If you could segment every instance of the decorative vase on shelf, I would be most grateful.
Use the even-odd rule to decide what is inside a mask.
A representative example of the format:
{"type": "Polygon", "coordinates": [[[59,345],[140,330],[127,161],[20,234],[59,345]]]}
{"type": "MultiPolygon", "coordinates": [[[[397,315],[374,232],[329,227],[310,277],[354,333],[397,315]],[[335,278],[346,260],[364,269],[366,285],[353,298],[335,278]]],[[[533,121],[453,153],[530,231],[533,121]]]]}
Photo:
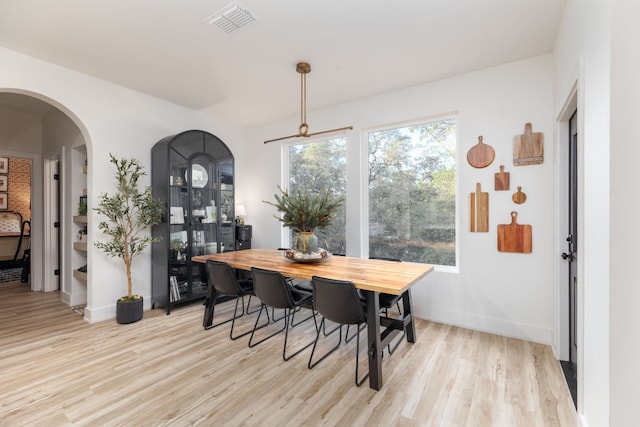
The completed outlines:
{"type": "Polygon", "coordinates": [[[312,253],[318,251],[318,240],[316,235],[312,232],[300,232],[296,235],[294,243],[294,249],[301,252],[306,253],[312,253]]]}

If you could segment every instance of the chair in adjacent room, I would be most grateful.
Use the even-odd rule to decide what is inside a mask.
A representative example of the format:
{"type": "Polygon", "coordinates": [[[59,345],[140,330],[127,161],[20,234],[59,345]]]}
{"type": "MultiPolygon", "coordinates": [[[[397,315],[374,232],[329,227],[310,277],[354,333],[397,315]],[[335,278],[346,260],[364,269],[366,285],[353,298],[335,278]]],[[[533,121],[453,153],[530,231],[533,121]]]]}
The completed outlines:
{"type": "Polygon", "coordinates": [[[312,279],[314,304],[316,311],[323,316],[320,324],[317,329],[316,337],[308,364],[309,370],[315,366],[339,348],[342,341],[342,325],[356,325],[356,357],[355,380],[356,385],[360,386],[369,376],[368,372],[363,378],[359,380],[360,325],[366,324],[366,307],[357,290],[352,282],[331,279],[314,276],[312,279]],[[314,362],[313,359],[319,338],[327,320],[334,322],[339,325],[325,336],[330,336],[333,332],[338,331],[338,343],[321,357],[314,362]]]}
{"type": "Polygon", "coordinates": [[[275,336],[284,331],[284,340],[282,356],[286,362],[296,355],[313,344],[313,342],[308,343],[293,353],[287,356],[287,344],[289,331],[289,327],[296,309],[300,307],[306,308],[311,310],[311,314],[305,321],[313,317],[314,323],[316,323],[315,314],[313,307],[313,294],[300,290],[288,284],[285,277],[279,272],[252,267],[253,284],[256,296],[260,299],[262,303],[261,308],[249,341],[249,347],[253,347],[275,336]],[[275,309],[284,309],[284,316],[277,321],[284,320],[284,324],[282,328],[263,338],[255,342],[253,341],[263,310],[268,314],[268,307],[275,309]]]}
{"type": "MultiPolygon", "coordinates": [[[[234,271],[228,263],[212,260],[207,260],[206,265],[209,287],[203,322],[204,329],[209,329],[226,323],[231,322],[230,337],[233,341],[252,332],[252,330],[247,331],[236,336],[233,335],[235,321],[246,313],[248,314],[255,313],[257,309],[250,313],[249,308],[251,296],[255,296],[252,280],[238,279],[234,271]],[[223,295],[235,297],[236,301],[233,316],[229,319],[213,324],[215,306],[219,295],[223,295]],[[249,297],[245,311],[244,300],[245,295],[249,297]],[[240,314],[238,310],[240,304],[240,314]]],[[[267,313],[267,323],[269,320],[267,313]]]]}

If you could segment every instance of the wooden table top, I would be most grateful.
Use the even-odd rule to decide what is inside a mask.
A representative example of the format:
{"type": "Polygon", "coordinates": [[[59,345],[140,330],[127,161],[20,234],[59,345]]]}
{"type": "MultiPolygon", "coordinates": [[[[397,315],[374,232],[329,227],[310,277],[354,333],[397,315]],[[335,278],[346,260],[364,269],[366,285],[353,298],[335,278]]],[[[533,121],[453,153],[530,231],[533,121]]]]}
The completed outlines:
{"type": "Polygon", "coordinates": [[[376,260],[342,256],[332,256],[327,261],[319,263],[298,263],[291,261],[284,257],[282,251],[271,249],[250,249],[245,250],[197,256],[192,257],[192,261],[205,263],[207,259],[212,259],[226,262],[236,269],[249,270],[254,267],[277,271],[286,276],[310,281],[314,275],[332,279],[352,281],[356,287],[360,289],[399,295],[435,269],[432,265],[419,263],[376,260]]]}

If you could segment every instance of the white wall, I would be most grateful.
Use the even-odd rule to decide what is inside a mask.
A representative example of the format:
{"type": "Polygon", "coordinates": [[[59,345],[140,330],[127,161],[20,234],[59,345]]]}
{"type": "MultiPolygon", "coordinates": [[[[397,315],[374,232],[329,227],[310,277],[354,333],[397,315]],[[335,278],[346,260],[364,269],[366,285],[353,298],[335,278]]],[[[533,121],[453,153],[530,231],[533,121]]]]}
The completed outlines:
{"type": "MultiPolygon", "coordinates": [[[[348,199],[358,201],[360,196],[352,186],[361,172],[358,163],[360,154],[359,145],[368,128],[454,112],[458,114],[459,216],[458,223],[460,256],[458,273],[435,272],[413,288],[414,309],[419,317],[520,338],[551,344],[554,333],[554,291],[553,260],[555,256],[553,242],[554,211],[553,206],[554,147],[552,103],[552,57],[547,55],[402,90],[320,111],[309,111],[308,120],[312,132],[353,124],[355,130],[347,132],[349,150],[348,199]],[[510,224],[512,209],[519,213],[518,222],[533,225],[533,254],[498,253],[497,248],[497,224],[510,224]],[[514,167],[512,163],[513,136],[523,134],[525,122],[532,122],[534,132],[543,132],[545,137],[545,159],[542,165],[514,167]],[[468,194],[474,191],[476,181],[490,194],[490,229],[488,233],[468,233],[468,194]],[[476,143],[479,135],[497,151],[494,163],[485,169],[474,169],[466,163],[466,153],[476,143]],[[502,163],[511,175],[511,191],[493,192],[494,178],[502,163]],[[521,185],[529,200],[523,205],[514,205],[510,196],[521,185]]],[[[241,192],[237,195],[247,208],[247,222],[253,224],[253,247],[279,247],[281,224],[273,217],[274,209],[261,201],[272,199],[280,180],[281,143],[262,144],[264,140],[294,133],[300,123],[293,118],[250,130],[246,146],[237,153],[241,192]]],[[[363,204],[348,202],[347,225],[350,234],[347,247],[348,254],[360,256],[356,243],[363,228],[358,220],[363,204]]]]}
{"type": "Polygon", "coordinates": [[[0,109],[0,154],[7,150],[16,150],[26,152],[39,153],[42,148],[42,121],[40,117],[34,114],[13,111],[1,108],[0,109]]]}
{"type": "MultiPolygon", "coordinates": [[[[121,261],[110,259],[93,247],[92,242],[101,236],[96,226],[100,219],[91,209],[101,191],[110,192],[114,190],[113,171],[107,160],[110,152],[117,156],[136,157],[146,164],[150,173],[150,149],[157,141],[166,136],[189,129],[201,129],[219,136],[235,153],[237,145],[242,141],[242,134],[238,129],[214,118],[76,72],[5,49],[0,48],[0,91],[28,94],[53,104],[70,117],[80,129],[86,143],[89,166],[88,181],[89,222],[88,283],[88,305],[84,315],[87,320],[94,321],[115,317],[115,300],[126,292],[126,279],[121,261]]],[[[138,259],[133,271],[135,292],[143,294],[147,307],[150,301],[150,253],[146,252],[138,259]]],[[[68,201],[62,213],[66,218],[75,213],[77,201],[68,201]]],[[[148,185],[148,179],[141,184],[148,185]]]]}
{"type": "Polygon", "coordinates": [[[640,182],[638,178],[637,161],[640,155],[640,145],[636,127],[640,113],[640,59],[637,42],[640,38],[640,2],[613,2],[611,20],[611,131],[610,146],[611,150],[610,213],[611,217],[610,258],[610,420],[611,426],[640,425],[640,412],[638,408],[637,388],[640,381],[640,343],[637,337],[640,324],[640,289],[637,271],[638,254],[637,243],[640,239],[640,226],[636,215],[640,212],[640,182]]]}
{"type": "Polygon", "coordinates": [[[604,426],[609,424],[609,250],[609,177],[611,172],[609,162],[609,87],[610,23],[609,2],[601,1],[590,2],[569,1],[557,39],[554,54],[554,111],[557,116],[569,96],[573,86],[577,83],[578,97],[578,132],[580,184],[578,195],[580,201],[579,214],[579,235],[583,239],[578,254],[579,271],[578,284],[579,304],[578,317],[578,410],[589,425],[604,426]]]}

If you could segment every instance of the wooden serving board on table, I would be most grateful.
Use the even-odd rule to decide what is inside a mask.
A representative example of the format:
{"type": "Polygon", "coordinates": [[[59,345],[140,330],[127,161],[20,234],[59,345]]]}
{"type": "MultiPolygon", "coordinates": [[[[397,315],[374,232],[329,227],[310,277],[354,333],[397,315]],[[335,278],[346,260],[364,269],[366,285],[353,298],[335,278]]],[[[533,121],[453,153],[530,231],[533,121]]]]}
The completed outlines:
{"type": "Polygon", "coordinates": [[[513,164],[516,166],[538,164],[542,164],[544,159],[544,137],[543,133],[537,132],[536,133],[532,132],[532,123],[526,123],[525,125],[524,134],[515,136],[513,146],[513,164]]]}
{"type": "Polygon", "coordinates": [[[517,212],[513,211],[511,214],[511,224],[502,224],[498,225],[498,251],[502,252],[525,253],[532,253],[532,225],[517,224],[517,212]]]}
{"type": "Polygon", "coordinates": [[[469,228],[470,232],[488,232],[489,228],[489,193],[481,191],[481,184],[477,182],[475,192],[469,194],[469,215],[470,223],[469,228]]]}
{"type": "Polygon", "coordinates": [[[479,135],[478,139],[478,143],[469,150],[467,154],[467,158],[468,162],[472,167],[479,168],[483,168],[489,166],[493,161],[495,157],[495,150],[489,145],[483,143],[483,137],[479,135]]]}

